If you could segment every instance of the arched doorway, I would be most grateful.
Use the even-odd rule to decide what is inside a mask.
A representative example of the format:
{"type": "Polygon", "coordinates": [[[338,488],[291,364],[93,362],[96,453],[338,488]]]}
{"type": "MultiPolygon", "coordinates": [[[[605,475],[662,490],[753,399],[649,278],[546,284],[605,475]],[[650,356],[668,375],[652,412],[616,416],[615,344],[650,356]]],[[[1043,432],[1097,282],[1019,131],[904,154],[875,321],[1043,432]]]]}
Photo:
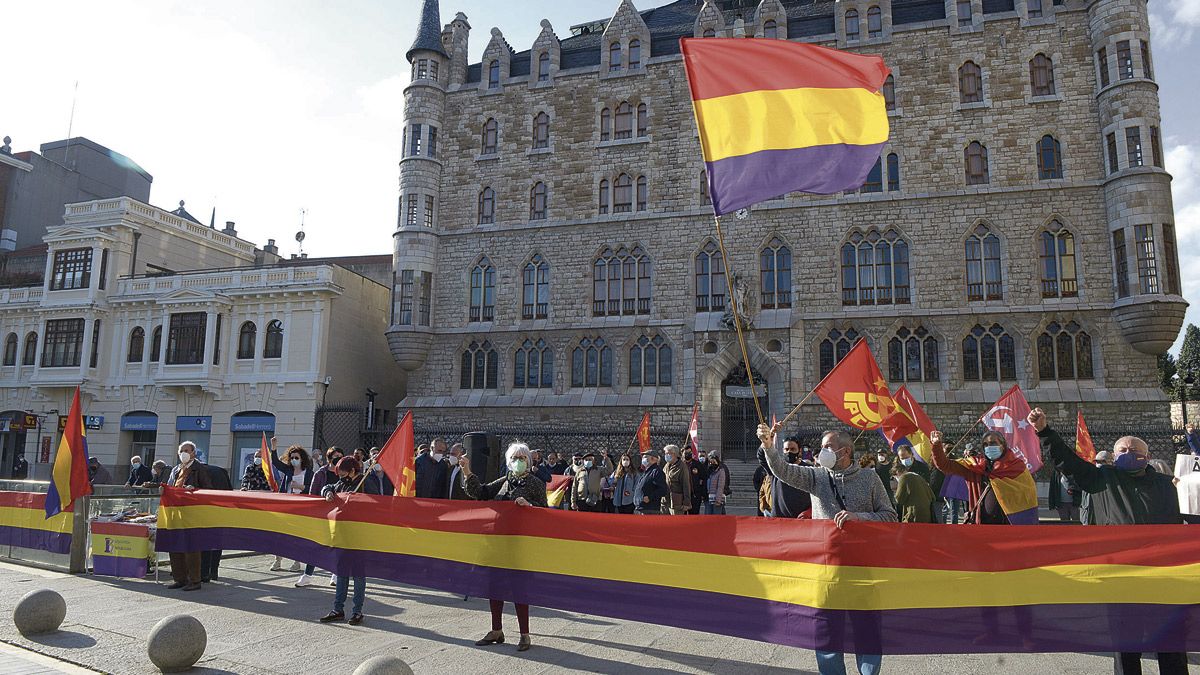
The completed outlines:
{"type": "Polygon", "coordinates": [[[769,409],[767,379],[753,369],[748,375],[744,365],[740,364],[732,369],[722,383],[721,402],[721,420],[722,456],[727,459],[753,460],[760,445],[756,433],[759,422],[754,400],[757,396],[760,408],[766,413],[769,409]]]}

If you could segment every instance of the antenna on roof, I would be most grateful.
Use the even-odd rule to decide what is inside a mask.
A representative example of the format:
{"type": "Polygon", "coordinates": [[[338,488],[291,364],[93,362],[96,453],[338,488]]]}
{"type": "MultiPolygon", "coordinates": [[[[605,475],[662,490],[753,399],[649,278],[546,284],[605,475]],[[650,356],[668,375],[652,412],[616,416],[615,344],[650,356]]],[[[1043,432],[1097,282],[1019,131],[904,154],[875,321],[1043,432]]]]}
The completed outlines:
{"type": "MultiPolygon", "coordinates": [[[[67,144],[64,153],[64,166],[69,166],[69,152],[73,129],[73,122],[75,114],[78,90],[78,79],[74,84],[72,103],[68,127],[68,131],[66,139],[67,144]]],[[[74,166],[69,167],[74,170],[74,166]]]]}
{"type": "Polygon", "coordinates": [[[303,242],[306,236],[304,230],[306,211],[303,207],[300,211],[301,219],[299,231],[295,235],[295,239],[299,245],[299,255],[302,259],[304,257],[303,248],[303,242]]]}

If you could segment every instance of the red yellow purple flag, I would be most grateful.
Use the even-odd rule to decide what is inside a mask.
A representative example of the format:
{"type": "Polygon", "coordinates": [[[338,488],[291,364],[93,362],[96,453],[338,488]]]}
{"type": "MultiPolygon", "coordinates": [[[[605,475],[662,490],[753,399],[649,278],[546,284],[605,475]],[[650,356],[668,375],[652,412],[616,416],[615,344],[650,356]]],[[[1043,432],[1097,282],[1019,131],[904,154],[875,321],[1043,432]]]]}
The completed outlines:
{"type": "Polygon", "coordinates": [[[88,453],[85,427],[82,415],[79,388],[77,387],[74,393],[64,429],[54,461],[44,507],[47,519],[65,511],[71,510],[77,497],[92,494],[92,488],[88,473],[88,453]]]}
{"type": "Polygon", "coordinates": [[[897,407],[892,398],[888,387],[866,342],[860,339],[848,353],[817,386],[814,391],[834,415],[847,424],[863,430],[872,430],[882,428],[885,419],[894,413],[897,407]]]}
{"type": "Polygon", "coordinates": [[[693,413],[689,427],[689,442],[693,451],[697,457],[701,454],[699,446],[698,437],[700,426],[698,415],[698,402],[694,406],[693,413]]]}
{"type": "Polygon", "coordinates": [[[641,454],[651,450],[650,427],[650,413],[646,411],[637,431],[637,440],[641,454]]]}
{"type": "Polygon", "coordinates": [[[916,430],[907,434],[906,438],[912,446],[917,457],[922,461],[928,464],[932,463],[932,456],[930,436],[937,428],[921,406],[903,384],[895,393],[893,397],[894,402],[915,422],[916,430]]]}
{"type": "Polygon", "coordinates": [[[408,411],[391,436],[380,450],[376,460],[395,487],[397,497],[415,497],[415,436],[412,412],[408,411]]]}
{"type": "Polygon", "coordinates": [[[1089,462],[1095,462],[1096,452],[1093,441],[1087,427],[1081,410],[1078,410],[1077,414],[1076,455],[1089,462]]]}
{"type": "Polygon", "coordinates": [[[262,441],[259,455],[261,462],[261,468],[268,484],[272,492],[279,492],[279,487],[274,474],[273,458],[264,432],[262,435],[262,441]]]}
{"type": "Polygon", "coordinates": [[[853,54],[811,44],[769,39],[683,38],[681,44],[715,215],[720,215],[794,191],[828,194],[859,188],[877,162],[890,132],[885,102],[881,89],[890,72],[881,57],[853,54]]]}

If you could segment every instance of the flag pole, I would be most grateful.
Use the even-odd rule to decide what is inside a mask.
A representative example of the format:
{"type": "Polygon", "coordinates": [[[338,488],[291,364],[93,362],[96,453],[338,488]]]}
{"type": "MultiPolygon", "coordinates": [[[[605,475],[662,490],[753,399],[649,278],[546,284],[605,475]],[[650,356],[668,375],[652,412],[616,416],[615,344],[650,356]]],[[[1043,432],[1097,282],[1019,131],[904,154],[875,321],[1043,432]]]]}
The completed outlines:
{"type": "Polygon", "coordinates": [[[721,224],[720,217],[714,213],[718,242],[727,281],[727,289],[736,332],[745,367],[756,412],[760,424],[766,424],[766,422],[757,394],[750,361],[740,318],[735,289],[732,283],[733,275],[729,262],[721,224]]]}

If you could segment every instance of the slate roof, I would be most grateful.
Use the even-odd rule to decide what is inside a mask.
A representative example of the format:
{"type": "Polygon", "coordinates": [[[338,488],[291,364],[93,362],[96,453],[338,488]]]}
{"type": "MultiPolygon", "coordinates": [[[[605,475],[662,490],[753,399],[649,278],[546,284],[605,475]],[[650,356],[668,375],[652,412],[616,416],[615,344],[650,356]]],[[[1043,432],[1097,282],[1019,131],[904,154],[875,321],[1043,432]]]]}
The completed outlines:
{"type": "Polygon", "coordinates": [[[406,54],[406,59],[411,61],[413,52],[420,50],[427,50],[435,52],[443,56],[448,57],[441,44],[441,34],[442,30],[440,16],[440,12],[438,0],[424,0],[418,24],[417,36],[412,46],[406,54]]]}

